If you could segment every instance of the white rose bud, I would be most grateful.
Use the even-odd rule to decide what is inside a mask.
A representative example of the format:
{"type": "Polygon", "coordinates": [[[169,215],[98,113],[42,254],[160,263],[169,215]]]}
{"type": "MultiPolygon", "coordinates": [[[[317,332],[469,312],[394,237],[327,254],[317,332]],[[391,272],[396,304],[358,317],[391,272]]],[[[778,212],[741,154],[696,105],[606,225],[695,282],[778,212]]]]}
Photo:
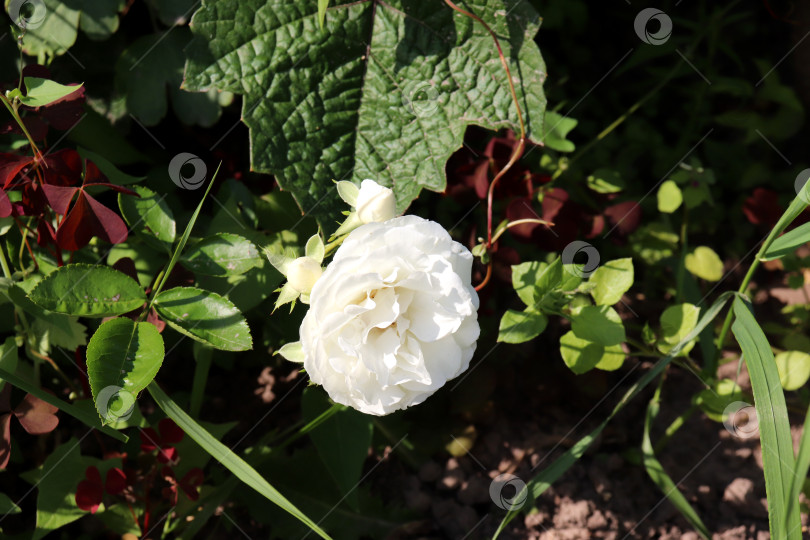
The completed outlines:
{"type": "Polygon", "coordinates": [[[396,217],[396,203],[393,191],[389,188],[381,186],[372,180],[363,180],[357,197],[356,206],[358,216],[363,223],[382,222],[396,217]]]}
{"type": "Polygon", "coordinates": [[[287,278],[289,285],[299,292],[304,293],[309,293],[316,282],[321,276],[323,272],[320,263],[313,258],[304,256],[296,259],[290,263],[287,269],[287,278]]]}
{"type": "Polygon", "coordinates": [[[447,382],[467,370],[479,336],[477,316],[478,296],[471,283],[472,255],[465,247],[454,241],[441,225],[415,216],[405,216],[378,223],[362,225],[349,234],[310,293],[310,307],[300,327],[301,348],[305,369],[313,382],[322,385],[334,402],[350,406],[366,414],[383,415],[421,403],[447,382]]]}

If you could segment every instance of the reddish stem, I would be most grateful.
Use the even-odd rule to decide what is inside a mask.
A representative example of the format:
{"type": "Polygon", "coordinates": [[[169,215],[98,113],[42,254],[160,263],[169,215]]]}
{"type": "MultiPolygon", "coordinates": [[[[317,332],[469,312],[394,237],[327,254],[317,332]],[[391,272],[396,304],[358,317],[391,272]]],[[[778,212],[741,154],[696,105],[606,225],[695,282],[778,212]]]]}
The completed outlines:
{"type": "Polygon", "coordinates": [[[482,282],[477,286],[475,288],[476,291],[480,291],[487,285],[490,280],[492,274],[493,264],[491,260],[487,266],[487,270],[484,278],[482,282]]]}

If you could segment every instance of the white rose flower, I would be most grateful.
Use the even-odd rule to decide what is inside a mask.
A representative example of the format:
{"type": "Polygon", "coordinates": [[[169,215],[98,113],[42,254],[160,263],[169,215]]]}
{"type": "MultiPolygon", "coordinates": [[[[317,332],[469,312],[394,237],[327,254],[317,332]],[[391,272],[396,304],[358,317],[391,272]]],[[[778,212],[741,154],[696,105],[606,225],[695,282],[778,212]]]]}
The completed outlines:
{"type": "Polygon", "coordinates": [[[389,188],[381,186],[374,181],[368,180],[362,180],[356,202],[357,215],[363,223],[383,222],[393,218],[397,215],[395,197],[393,191],[389,188]]]}
{"type": "Polygon", "coordinates": [[[311,291],[309,308],[300,329],[304,366],[312,381],[323,386],[333,400],[368,414],[384,415],[422,402],[447,382],[466,370],[473,355],[480,329],[477,320],[478,296],[471,284],[472,254],[456,241],[439,224],[414,216],[403,216],[385,222],[364,225],[351,232],[311,291]]]}
{"type": "Polygon", "coordinates": [[[296,259],[289,263],[286,276],[289,284],[297,291],[301,293],[308,293],[322,274],[321,264],[312,257],[304,256],[296,259]]]}

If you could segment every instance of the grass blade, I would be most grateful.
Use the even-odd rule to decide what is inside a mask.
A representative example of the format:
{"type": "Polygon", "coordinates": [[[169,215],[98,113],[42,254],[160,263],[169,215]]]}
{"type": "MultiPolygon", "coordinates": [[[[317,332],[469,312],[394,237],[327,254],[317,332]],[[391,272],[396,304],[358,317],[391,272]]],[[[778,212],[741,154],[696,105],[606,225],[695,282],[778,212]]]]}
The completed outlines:
{"type": "Polygon", "coordinates": [[[160,408],[183,429],[185,433],[243,482],[295,517],[324,539],[330,539],[329,535],[280,493],[244,460],[215,438],[184,411],[153,381],[148,388],[151,395],[160,408]]]}
{"type": "Polygon", "coordinates": [[[760,260],[766,261],[780,258],[792,252],[798,247],[810,241],[810,223],[805,223],[775,239],[762,256],[760,260]]]}
{"type": "Polygon", "coordinates": [[[798,498],[791,500],[790,491],[794,476],[795,461],[784,395],[773,353],[765,335],[755,319],[748,305],[738,295],[733,302],[734,321],[732,331],[741,348],[750,377],[759,424],[769,517],[771,538],[801,539],[801,524],[798,511],[798,498]],[[789,505],[797,506],[791,513],[789,505]],[[792,522],[785,521],[790,514],[792,522]]]}
{"type": "MultiPolygon", "coordinates": [[[[522,491],[514,496],[513,500],[523,500],[523,491],[528,490],[533,499],[538,497],[547,489],[579,459],[612,419],[619,412],[651,382],[662,373],[672,360],[682,349],[687,344],[697,337],[700,333],[711,321],[715,319],[734,292],[730,291],[722,294],[700,319],[694,329],[665,356],[658,361],[644,376],[630,388],[626,392],[619,402],[615,405],[612,411],[592,432],[581,439],[548,467],[532,479],[522,491]]],[[[497,538],[509,522],[519,513],[520,509],[508,511],[492,538],[497,538]]]]}
{"type": "MultiPolygon", "coordinates": [[[[711,534],[696,512],[683,495],[656,457],[650,436],[650,429],[660,409],[660,395],[661,387],[660,383],[653,398],[649,403],[645,420],[642,444],[642,457],[644,466],[649,476],[669,500],[681,513],[704,539],[710,540],[711,534]]],[[[663,383],[664,378],[660,379],[663,383]]]]}
{"type": "Polygon", "coordinates": [[[14,386],[56,407],[63,412],[104,433],[114,438],[123,442],[127,442],[129,438],[122,433],[108,426],[102,426],[101,421],[97,414],[89,412],[74,405],[63,401],[9,372],[0,367],[0,378],[14,386]]]}
{"type": "Polygon", "coordinates": [[[800,520],[799,511],[799,506],[796,502],[799,498],[802,488],[810,467],[810,408],[806,416],[799,448],[796,458],[796,463],[795,472],[792,477],[789,494],[786,523],[795,523],[800,520]]]}

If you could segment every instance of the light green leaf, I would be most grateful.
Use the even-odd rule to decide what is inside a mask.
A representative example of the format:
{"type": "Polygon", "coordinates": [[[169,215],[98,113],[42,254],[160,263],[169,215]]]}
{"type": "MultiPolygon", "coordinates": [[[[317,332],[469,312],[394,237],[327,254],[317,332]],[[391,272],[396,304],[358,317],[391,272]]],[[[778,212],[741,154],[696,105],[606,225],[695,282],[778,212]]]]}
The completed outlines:
{"type": "Polygon", "coordinates": [[[64,3],[81,12],[80,23],[81,30],[92,40],[105,40],[118,30],[119,24],[119,18],[118,13],[122,11],[126,4],[126,0],[62,0],[64,3]]]}
{"type": "Polygon", "coordinates": [[[543,141],[546,147],[559,152],[573,152],[575,149],[575,144],[566,138],[569,132],[573,130],[579,122],[575,118],[565,117],[553,111],[546,111],[545,113],[543,141]]]}
{"type": "Polygon", "coordinates": [[[787,232],[775,239],[761,258],[764,261],[778,259],[793,252],[797,248],[810,241],[810,223],[805,223],[787,232]]]}
{"type": "Polygon", "coordinates": [[[317,524],[305,515],[280,493],[249,465],[229,448],[216,439],[189,416],[154,383],[149,386],[149,391],[158,406],[191,438],[195,441],[213,457],[242,481],[272,502],[294,516],[322,538],[329,540],[329,535],[319,528],[317,524]]]}
{"type": "Polygon", "coordinates": [[[325,255],[325,247],[323,242],[318,234],[316,234],[309,239],[305,247],[305,256],[315,259],[318,263],[322,263],[325,255]]]}
{"type": "Polygon", "coordinates": [[[352,207],[356,207],[357,201],[359,194],[359,187],[354,183],[347,181],[339,181],[336,185],[340,198],[347,204],[352,207]]]}
{"type": "Polygon", "coordinates": [[[671,180],[667,180],[661,184],[658,190],[657,195],[658,210],[663,213],[672,213],[680,207],[683,201],[683,196],[681,190],[675,182],[671,180]]]}
{"type": "Polygon", "coordinates": [[[252,340],[248,326],[242,313],[226,298],[215,293],[192,287],[176,287],[157,294],[154,305],[161,317],[174,329],[196,340],[221,350],[236,351],[251,350],[252,340]]]}
{"type": "Polygon", "coordinates": [[[294,302],[302,295],[290,285],[287,283],[280,289],[278,297],[275,303],[273,311],[277,310],[279,307],[288,303],[293,303],[291,307],[291,311],[294,306],[294,302]]]}
{"type": "Polygon", "coordinates": [[[534,293],[536,284],[541,274],[548,266],[545,262],[531,261],[512,266],[512,281],[513,287],[521,300],[528,306],[533,306],[536,302],[534,293]]]}
{"type": "Polygon", "coordinates": [[[303,363],[305,359],[305,356],[303,352],[301,341],[296,341],[287,343],[277,350],[275,354],[279,354],[287,360],[292,362],[303,363]]]}
{"type": "Polygon", "coordinates": [[[101,325],[91,338],[87,351],[87,372],[93,398],[96,408],[104,424],[112,423],[129,414],[134,406],[137,396],[154,378],[161,366],[164,354],[164,345],[162,337],[153,324],[148,322],[135,322],[128,318],[121,317],[109,320],[101,325]]]}
{"type": "Polygon", "coordinates": [[[50,104],[80,89],[82,85],[72,86],[66,86],[51,80],[32,77],[24,77],[24,83],[27,90],[27,94],[19,99],[23,105],[31,107],[38,107],[50,104]]]}
{"type": "Polygon", "coordinates": [[[605,346],[618,345],[627,339],[621,318],[615,310],[608,306],[585,306],[573,311],[571,319],[571,329],[578,338],[605,346]]]}
{"type": "Polygon", "coordinates": [[[582,374],[592,369],[599,363],[603,356],[604,350],[604,346],[584,339],[581,339],[575,335],[573,331],[569,331],[560,338],[560,350],[562,358],[568,367],[576,374],[582,374]]]}
{"type": "MultiPolygon", "coordinates": [[[[687,303],[670,306],[665,309],[660,318],[661,324],[661,334],[658,349],[664,353],[668,352],[683,339],[683,337],[690,333],[697,323],[700,311],[697,306],[687,303]]],[[[685,354],[692,348],[694,344],[690,344],[682,349],[680,353],[685,354]]]]}
{"type": "Polygon", "coordinates": [[[0,493],[0,515],[8,515],[19,514],[22,510],[17,504],[13,502],[9,496],[3,493],[0,493]]]}
{"type": "Polygon", "coordinates": [[[262,261],[257,248],[251,241],[239,235],[228,233],[219,233],[203,239],[190,247],[183,254],[180,259],[184,266],[197,273],[215,276],[239,275],[247,272],[253,268],[261,265],[262,261]]]}
{"type": "Polygon", "coordinates": [[[80,12],[59,0],[43,0],[44,9],[44,17],[36,28],[29,28],[25,34],[22,44],[23,53],[37,57],[39,64],[47,65],[56,56],[64,54],[76,41],[79,22],[80,12]]]}
{"type": "Polygon", "coordinates": [[[621,345],[618,344],[607,347],[605,347],[601,358],[594,368],[606,371],[614,371],[618,369],[623,365],[627,355],[621,345]]]}
{"type": "Polygon", "coordinates": [[[698,277],[707,281],[719,281],[723,276],[723,265],[722,261],[716,253],[710,248],[706,246],[699,246],[685,257],[685,265],[689,272],[698,277]]]}
{"type": "Polygon", "coordinates": [[[624,258],[610,261],[599,266],[589,279],[589,283],[594,283],[595,287],[589,291],[598,305],[613,305],[620,301],[625,292],[629,290],[634,281],[634,268],[632,258],[624,258]]]}
{"type": "Polygon", "coordinates": [[[159,196],[150,189],[139,185],[131,187],[138,195],[137,197],[122,193],[118,193],[118,203],[122,215],[131,229],[148,241],[154,239],[158,240],[157,247],[169,252],[176,236],[176,224],[172,210],[165,200],[165,196],[159,196]]]}
{"type": "Polygon", "coordinates": [[[79,322],[77,318],[65,316],[65,320],[71,331],[65,331],[62,326],[58,326],[40,318],[36,318],[31,326],[32,333],[45,343],[48,344],[46,348],[39,351],[46,354],[55,346],[72,351],[79,347],[87,344],[86,327],[79,322]]]}
{"type": "Polygon", "coordinates": [[[733,403],[744,400],[745,396],[740,386],[734,380],[728,379],[722,379],[715,382],[712,386],[701,391],[695,396],[695,402],[710,419],[719,422],[726,420],[726,408],[733,403]]]}
{"type": "Polygon", "coordinates": [[[591,175],[587,177],[586,181],[589,188],[598,193],[606,194],[619,192],[626,188],[625,183],[618,172],[614,170],[602,168],[597,170],[591,175]]]}
{"type": "Polygon", "coordinates": [[[776,355],[775,360],[779,375],[780,380],[784,389],[790,391],[800,389],[810,378],[810,354],[799,351],[785,351],[776,355]]]}
{"type": "MultiPolygon", "coordinates": [[[[243,119],[251,131],[252,170],[274,174],[280,186],[292,192],[301,208],[322,222],[334,220],[345,207],[334,188],[333,179],[346,179],[357,183],[368,177],[394,189],[400,212],[425,188],[440,192],[446,188],[445,162],[461,146],[467,125],[473,123],[488,129],[519,129],[514,102],[490,34],[476,21],[458,14],[443,2],[352,2],[330,9],[322,30],[318,22],[318,2],[290,2],[286,0],[206,0],[192,18],[192,30],[200,37],[189,46],[184,88],[201,91],[213,88],[244,94],[243,119]]],[[[520,0],[472,0],[463,6],[481,17],[497,35],[510,68],[530,140],[539,141],[543,132],[545,66],[534,38],[541,20],[530,3],[520,0]]]]}
{"type": "Polygon", "coordinates": [[[548,321],[546,316],[542,313],[529,310],[522,312],[509,309],[504,314],[500,322],[499,331],[497,341],[516,344],[526,342],[540,335],[545,329],[548,321]]]}
{"type": "Polygon", "coordinates": [[[325,17],[328,5],[330,0],[318,0],[318,19],[319,25],[323,30],[324,25],[325,17]]]}
{"type": "Polygon", "coordinates": [[[142,306],[146,300],[145,294],[138,283],[128,276],[109,267],[84,264],[71,264],[59,268],[49,274],[37,284],[28,296],[33,302],[42,308],[60,313],[90,317],[105,317],[126,313],[142,306]]]}
{"type": "Polygon", "coordinates": [[[78,484],[84,476],[85,470],[80,453],[78,440],[73,437],[50,453],[37,473],[39,478],[37,500],[36,528],[32,535],[33,540],[38,540],[49,533],[74,521],[84,516],[86,512],[77,507],[75,500],[75,492],[78,484]]]}
{"type": "Polygon", "coordinates": [[[798,510],[799,500],[790,496],[795,464],[792,439],[784,394],[771,348],[766,337],[754,318],[748,305],[739,297],[735,297],[733,305],[735,320],[732,326],[732,332],[739,343],[745,358],[753,392],[763,450],[762,457],[765,479],[771,537],[799,540],[802,536],[800,518],[798,510]],[[789,515],[792,521],[785,521],[789,515]]]}
{"type": "MultiPolygon", "coordinates": [[[[346,495],[346,503],[357,511],[358,507],[357,493],[355,489],[362,474],[363,465],[367,458],[373,430],[373,425],[370,417],[348,407],[343,407],[309,433],[319,455],[339,490],[346,495]]],[[[302,401],[302,416],[305,421],[314,419],[331,407],[325,392],[321,389],[311,387],[304,390],[302,401]]]]}

